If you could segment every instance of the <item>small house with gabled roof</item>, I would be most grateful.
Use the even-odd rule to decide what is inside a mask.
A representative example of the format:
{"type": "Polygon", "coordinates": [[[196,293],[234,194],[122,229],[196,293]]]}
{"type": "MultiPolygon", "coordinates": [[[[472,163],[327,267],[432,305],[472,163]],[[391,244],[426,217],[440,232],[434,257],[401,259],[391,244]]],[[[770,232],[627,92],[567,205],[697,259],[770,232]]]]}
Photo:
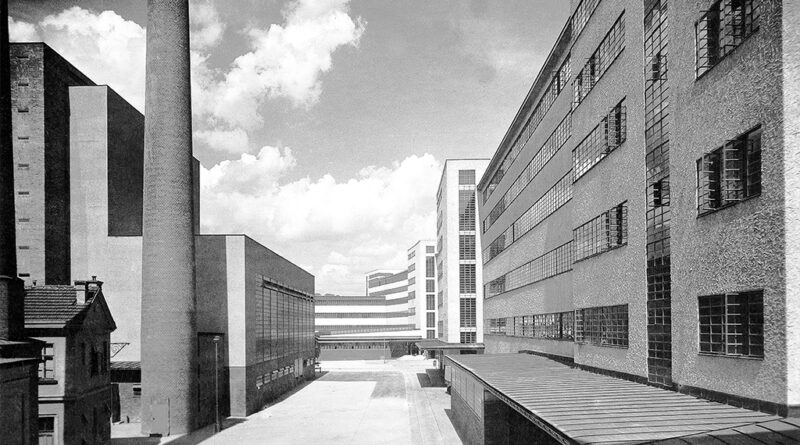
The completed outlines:
{"type": "Polygon", "coordinates": [[[76,281],[74,286],[64,285],[31,286],[26,289],[25,306],[25,334],[46,343],[39,368],[39,443],[54,444],[104,444],[110,441],[110,418],[112,410],[112,389],[110,379],[110,333],[117,328],[102,292],[102,282],[92,276],[92,280],[76,281]]]}

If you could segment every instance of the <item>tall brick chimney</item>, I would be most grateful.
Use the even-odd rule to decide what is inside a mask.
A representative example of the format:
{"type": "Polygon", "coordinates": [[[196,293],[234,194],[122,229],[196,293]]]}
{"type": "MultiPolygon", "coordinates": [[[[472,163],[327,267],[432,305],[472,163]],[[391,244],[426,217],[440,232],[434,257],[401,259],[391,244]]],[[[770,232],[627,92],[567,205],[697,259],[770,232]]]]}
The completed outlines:
{"type": "Polygon", "coordinates": [[[19,340],[23,338],[24,322],[24,284],[17,276],[15,224],[14,179],[11,116],[10,67],[8,28],[8,0],[0,0],[0,340],[19,340]]]}
{"type": "Polygon", "coordinates": [[[143,263],[141,316],[142,378],[142,432],[151,435],[185,434],[196,427],[197,402],[196,383],[197,344],[195,302],[195,257],[193,215],[193,182],[188,0],[148,0],[146,60],[145,138],[143,224],[143,263]]]}

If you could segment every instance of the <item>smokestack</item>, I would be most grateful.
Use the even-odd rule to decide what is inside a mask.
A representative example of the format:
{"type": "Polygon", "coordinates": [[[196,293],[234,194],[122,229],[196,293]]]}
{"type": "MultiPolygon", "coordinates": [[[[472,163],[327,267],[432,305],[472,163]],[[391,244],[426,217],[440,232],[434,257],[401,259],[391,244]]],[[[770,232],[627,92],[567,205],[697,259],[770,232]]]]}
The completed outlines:
{"type": "Polygon", "coordinates": [[[146,60],[145,137],[143,223],[143,263],[141,315],[142,349],[142,432],[151,435],[165,435],[186,433],[196,428],[196,378],[195,251],[194,247],[192,145],[188,0],[148,0],[146,60]]]}
{"type": "Polygon", "coordinates": [[[22,340],[24,325],[24,284],[17,276],[16,249],[13,154],[11,116],[10,65],[8,23],[8,0],[0,0],[0,340],[22,340]]]}

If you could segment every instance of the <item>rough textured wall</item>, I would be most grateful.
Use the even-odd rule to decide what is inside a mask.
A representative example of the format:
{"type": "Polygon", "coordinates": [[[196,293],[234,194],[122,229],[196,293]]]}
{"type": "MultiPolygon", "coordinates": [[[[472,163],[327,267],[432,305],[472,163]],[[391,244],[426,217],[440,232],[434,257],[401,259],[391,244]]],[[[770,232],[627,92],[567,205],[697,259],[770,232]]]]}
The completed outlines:
{"type": "Polygon", "coordinates": [[[762,2],[760,29],[703,76],[695,80],[694,24],[710,1],[672,0],[669,8],[670,34],[670,81],[675,124],[671,135],[670,164],[672,183],[672,233],[673,377],[676,383],[779,403],[786,403],[786,360],[784,268],[784,194],[781,60],[781,19],[779,2],[769,1],[762,2]],[[760,196],[699,218],[696,207],[696,159],[758,125],[762,125],[762,192],[760,196]],[[765,359],[739,359],[731,357],[699,355],[698,296],[764,288],[765,359]]]}

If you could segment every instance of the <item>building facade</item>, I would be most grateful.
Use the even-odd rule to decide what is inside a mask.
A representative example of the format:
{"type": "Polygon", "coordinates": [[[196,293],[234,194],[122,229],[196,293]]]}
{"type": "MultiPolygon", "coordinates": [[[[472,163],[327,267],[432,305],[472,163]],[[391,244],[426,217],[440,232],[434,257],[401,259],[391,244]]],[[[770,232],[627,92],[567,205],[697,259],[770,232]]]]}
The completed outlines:
{"type": "Polygon", "coordinates": [[[43,342],[42,359],[39,364],[38,395],[38,442],[55,445],[78,443],[95,444],[105,444],[110,442],[110,415],[112,411],[112,391],[110,377],[110,334],[116,327],[102,292],[102,282],[95,280],[75,281],[75,286],[51,285],[30,287],[26,288],[25,307],[25,326],[26,334],[43,342]]]}
{"type": "Polygon", "coordinates": [[[796,232],[790,179],[796,155],[784,140],[786,116],[782,99],[791,93],[782,83],[788,68],[787,17],[798,17],[791,2],[751,0],[583,0],[572,4],[572,13],[478,185],[484,288],[485,345],[487,353],[530,351],[629,379],[784,415],[800,407],[797,386],[800,368],[786,347],[798,333],[788,320],[797,316],[795,289],[787,282],[791,270],[798,270],[788,234],[796,232]]]}
{"type": "Polygon", "coordinates": [[[481,238],[477,213],[476,182],[483,174],[489,161],[485,159],[447,159],[445,163],[437,193],[437,229],[436,264],[438,287],[438,315],[437,326],[438,338],[446,343],[474,344],[483,342],[483,324],[478,321],[483,319],[483,277],[481,272],[482,254],[479,247],[481,238]]]}
{"type": "Polygon", "coordinates": [[[408,251],[408,300],[413,322],[422,332],[423,338],[434,339],[438,337],[437,289],[436,274],[436,242],[432,240],[421,240],[414,244],[408,251]]]}

